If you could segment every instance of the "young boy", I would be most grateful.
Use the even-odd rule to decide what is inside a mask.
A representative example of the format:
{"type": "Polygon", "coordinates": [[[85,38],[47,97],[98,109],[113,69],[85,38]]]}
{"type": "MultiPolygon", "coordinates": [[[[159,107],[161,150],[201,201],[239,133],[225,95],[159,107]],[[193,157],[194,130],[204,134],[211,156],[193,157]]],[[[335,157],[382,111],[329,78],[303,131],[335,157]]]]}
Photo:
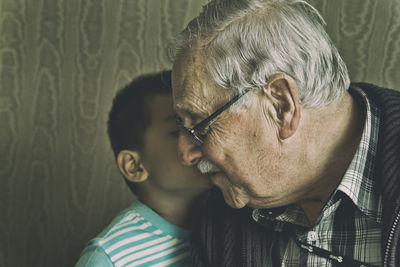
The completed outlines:
{"type": "Polygon", "coordinates": [[[179,132],[175,123],[172,101],[170,81],[170,71],[150,75],[142,76],[134,80],[119,92],[115,98],[109,115],[108,132],[112,148],[116,157],[117,164],[131,190],[139,198],[129,208],[123,211],[95,238],[91,240],[83,252],[76,266],[190,266],[189,249],[190,228],[192,215],[196,210],[196,201],[200,195],[211,187],[211,182],[196,169],[183,166],[178,158],[177,145],[177,137],[179,132]]]}

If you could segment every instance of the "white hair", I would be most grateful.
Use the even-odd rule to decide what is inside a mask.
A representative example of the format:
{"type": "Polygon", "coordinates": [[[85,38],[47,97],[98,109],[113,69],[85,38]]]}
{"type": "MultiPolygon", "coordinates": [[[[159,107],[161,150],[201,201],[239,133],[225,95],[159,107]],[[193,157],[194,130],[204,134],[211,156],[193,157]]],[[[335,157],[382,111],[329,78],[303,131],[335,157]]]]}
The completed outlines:
{"type": "Polygon", "coordinates": [[[208,160],[206,158],[203,158],[198,162],[197,166],[198,170],[203,174],[217,172],[221,171],[216,165],[212,163],[208,160]]]}
{"type": "Polygon", "coordinates": [[[324,29],[325,22],[316,9],[303,0],[214,0],[203,7],[201,14],[190,22],[187,26],[176,38],[171,51],[174,59],[181,51],[200,44],[206,55],[206,70],[216,85],[241,93],[248,88],[262,88],[272,74],[280,72],[285,73],[293,78],[298,84],[300,101],[302,105],[309,107],[318,107],[326,105],[336,100],[348,89],[350,83],[347,68],[336,48],[324,29]]]}

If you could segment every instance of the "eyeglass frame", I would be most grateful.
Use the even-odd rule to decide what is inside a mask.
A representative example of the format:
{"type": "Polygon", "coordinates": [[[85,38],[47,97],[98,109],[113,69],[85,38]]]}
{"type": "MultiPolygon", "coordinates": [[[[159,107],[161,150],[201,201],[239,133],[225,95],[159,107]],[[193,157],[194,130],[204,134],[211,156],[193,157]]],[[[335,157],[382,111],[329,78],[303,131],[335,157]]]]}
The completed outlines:
{"type": "Polygon", "coordinates": [[[252,91],[252,88],[247,88],[241,93],[236,95],[229,101],[219,108],[214,112],[210,115],[197,124],[191,128],[185,127],[180,117],[177,116],[175,120],[178,127],[187,137],[189,137],[192,142],[199,146],[202,146],[204,142],[199,136],[200,135],[196,132],[207,127],[212,120],[213,120],[224,111],[230,107],[235,103],[243,96],[249,92],[252,91]]]}
{"type": "MultiPolygon", "coordinates": [[[[359,261],[347,256],[342,255],[338,253],[324,249],[302,241],[298,239],[296,232],[296,228],[293,224],[289,223],[284,223],[283,228],[283,232],[297,244],[299,248],[304,250],[311,254],[313,254],[331,261],[337,265],[341,266],[368,267],[377,267],[375,265],[359,261]]],[[[268,226],[276,222],[276,218],[280,215],[284,213],[287,207],[277,207],[279,208],[258,209],[254,209],[252,213],[252,217],[254,221],[261,224],[261,225],[268,226]]],[[[275,231],[273,232],[276,234],[279,232],[275,231]]],[[[276,263],[281,264],[278,260],[276,263]]]]}

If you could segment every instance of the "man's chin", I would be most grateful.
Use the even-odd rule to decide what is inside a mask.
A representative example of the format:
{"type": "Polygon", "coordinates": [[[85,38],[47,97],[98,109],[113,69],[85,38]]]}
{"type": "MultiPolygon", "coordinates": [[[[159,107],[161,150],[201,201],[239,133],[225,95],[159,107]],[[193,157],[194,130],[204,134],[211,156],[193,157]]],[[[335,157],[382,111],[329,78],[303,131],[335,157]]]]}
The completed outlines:
{"type": "Polygon", "coordinates": [[[244,202],[239,199],[235,199],[230,197],[225,197],[225,196],[224,194],[224,199],[227,205],[228,205],[233,208],[238,209],[245,207],[247,205],[244,202]]]}
{"type": "Polygon", "coordinates": [[[242,208],[246,205],[246,202],[241,198],[239,198],[238,194],[233,191],[232,190],[232,189],[227,188],[228,182],[226,176],[223,172],[215,172],[217,173],[213,173],[209,176],[214,185],[219,188],[219,189],[222,193],[226,204],[233,208],[237,209],[242,208]]]}

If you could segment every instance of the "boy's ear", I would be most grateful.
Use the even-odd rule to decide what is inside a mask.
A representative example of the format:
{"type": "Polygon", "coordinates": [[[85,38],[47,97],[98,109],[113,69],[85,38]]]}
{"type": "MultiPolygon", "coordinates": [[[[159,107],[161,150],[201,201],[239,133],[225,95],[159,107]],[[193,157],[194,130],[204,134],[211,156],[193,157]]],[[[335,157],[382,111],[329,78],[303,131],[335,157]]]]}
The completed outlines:
{"type": "Polygon", "coordinates": [[[117,163],[120,170],[127,180],[138,183],[145,181],[148,177],[148,173],[146,169],[144,167],[141,161],[140,155],[138,152],[129,150],[123,150],[118,153],[117,159],[117,163]]]}
{"type": "Polygon", "coordinates": [[[268,80],[264,90],[269,97],[273,104],[275,110],[276,118],[275,118],[279,125],[279,130],[280,138],[285,139],[291,137],[296,131],[299,125],[301,114],[301,109],[300,105],[299,94],[297,84],[293,78],[288,75],[284,73],[278,73],[271,76],[268,80]]]}

